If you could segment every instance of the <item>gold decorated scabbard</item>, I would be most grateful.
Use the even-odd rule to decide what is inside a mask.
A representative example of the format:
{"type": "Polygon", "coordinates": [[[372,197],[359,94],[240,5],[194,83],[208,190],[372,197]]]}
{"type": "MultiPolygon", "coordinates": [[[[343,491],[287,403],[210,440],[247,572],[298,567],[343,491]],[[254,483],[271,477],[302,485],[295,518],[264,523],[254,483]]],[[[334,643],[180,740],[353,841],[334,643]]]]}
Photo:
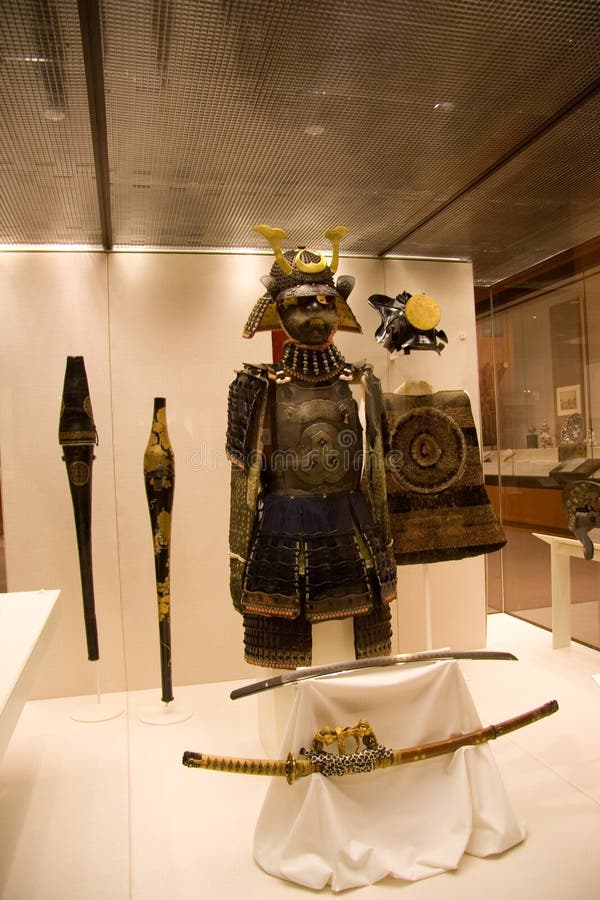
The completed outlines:
{"type": "Polygon", "coordinates": [[[398,766],[453,753],[463,747],[483,744],[545,718],[558,710],[557,700],[551,700],[543,705],[503,722],[440,741],[402,749],[388,749],[378,743],[372,728],[366,720],[361,720],[354,726],[321,729],[317,732],[309,749],[302,748],[296,757],[291,752],[285,760],[253,759],[217,756],[186,751],[181,762],[188,767],[241,774],[285,777],[290,785],[299,779],[319,772],[326,777],[364,773],[380,769],[398,766]],[[337,744],[337,754],[324,748],[337,744]],[[352,739],[355,748],[348,753],[347,744],[352,739]]]}
{"type": "Polygon", "coordinates": [[[74,516],[79,562],[87,652],[89,661],[99,661],[99,646],[95,604],[92,550],[92,471],[98,437],[93,415],[85,364],[83,356],[67,356],[59,421],[58,440],[62,448],[62,458],[66,465],[74,516]]]}
{"type": "Polygon", "coordinates": [[[149,439],[144,453],[143,464],[144,479],[152,530],[158,615],[161,680],[161,700],[166,703],[173,701],[171,653],[171,626],[170,565],[171,527],[175,480],[175,459],[168,432],[166,416],[166,399],[158,396],[154,401],[153,417],[149,439]]]}

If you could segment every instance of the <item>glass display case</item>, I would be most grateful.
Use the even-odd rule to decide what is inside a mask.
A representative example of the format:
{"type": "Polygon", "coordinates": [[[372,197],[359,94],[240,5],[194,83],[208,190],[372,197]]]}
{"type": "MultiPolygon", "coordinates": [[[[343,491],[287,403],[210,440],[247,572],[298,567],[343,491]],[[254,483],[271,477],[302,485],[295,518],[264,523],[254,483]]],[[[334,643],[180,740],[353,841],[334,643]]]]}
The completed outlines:
{"type": "MultiPolygon", "coordinates": [[[[550,572],[548,552],[532,535],[535,530],[551,534],[570,535],[561,499],[564,486],[575,480],[600,481],[599,383],[600,371],[600,248],[597,243],[575,250],[519,277],[479,293],[477,300],[477,330],[482,421],[483,460],[486,486],[507,531],[508,543],[500,561],[489,559],[489,607],[516,614],[550,628],[550,572]]],[[[573,560],[571,573],[574,608],[574,638],[594,646],[600,646],[600,574],[582,560],[573,560]]]]}

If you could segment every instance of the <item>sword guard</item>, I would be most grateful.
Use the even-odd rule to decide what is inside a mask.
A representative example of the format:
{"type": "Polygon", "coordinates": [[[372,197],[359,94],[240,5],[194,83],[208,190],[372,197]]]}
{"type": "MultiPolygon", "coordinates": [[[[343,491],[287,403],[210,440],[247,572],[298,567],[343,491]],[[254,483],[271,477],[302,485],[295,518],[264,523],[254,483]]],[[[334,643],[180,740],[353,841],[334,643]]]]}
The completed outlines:
{"type": "Polygon", "coordinates": [[[379,745],[373,729],[366,720],[360,720],[356,725],[336,728],[326,727],[322,728],[315,733],[312,745],[312,750],[319,752],[323,751],[324,747],[337,744],[338,752],[340,756],[347,754],[346,745],[346,740],[351,737],[355,743],[354,752],[360,751],[361,743],[368,749],[374,749],[379,745]]]}

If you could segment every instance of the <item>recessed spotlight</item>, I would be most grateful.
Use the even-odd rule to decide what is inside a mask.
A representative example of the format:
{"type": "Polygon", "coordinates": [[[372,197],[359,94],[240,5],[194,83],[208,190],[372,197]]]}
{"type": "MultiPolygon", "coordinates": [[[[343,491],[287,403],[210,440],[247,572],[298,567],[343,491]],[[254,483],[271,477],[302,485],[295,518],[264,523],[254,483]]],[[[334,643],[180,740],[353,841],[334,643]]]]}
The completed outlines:
{"type": "Polygon", "coordinates": [[[42,63],[46,63],[50,61],[48,58],[41,56],[18,56],[14,57],[8,57],[8,60],[12,62],[21,62],[42,63]]]}
{"type": "Polygon", "coordinates": [[[46,109],[43,113],[44,117],[49,121],[54,122],[60,122],[64,121],[65,117],[64,111],[56,109],[46,109]]]}
{"type": "Polygon", "coordinates": [[[324,126],[318,125],[309,125],[304,128],[304,133],[311,136],[318,136],[322,135],[325,131],[324,126]]]}
{"type": "Polygon", "coordinates": [[[449,100],[442,101],[437,101],[434,105],[433,109],[440,109],[448,111],[452,111],[455,106],[454,102],[449,100]]]}

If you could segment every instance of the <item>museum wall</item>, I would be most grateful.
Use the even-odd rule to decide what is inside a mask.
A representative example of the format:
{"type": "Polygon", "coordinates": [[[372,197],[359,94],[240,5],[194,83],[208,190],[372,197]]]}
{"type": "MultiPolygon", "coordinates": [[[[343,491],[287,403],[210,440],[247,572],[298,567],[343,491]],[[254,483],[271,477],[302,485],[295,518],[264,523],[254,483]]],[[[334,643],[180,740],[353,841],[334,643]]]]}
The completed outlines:
{"type": "Polygon", "coordinates": [[[87,662],[74,523],[66,470],[58,440],[58,423],[67,355],[84,355],[91,390],[93,410],[100,438],[93,469],[93,536],[95,587],[103,686],[108,690],[121,689],[125,684],[113,466],[108,303],[107,257],[100,253],[73,253],[17,252],[0,254],[2,326],[0,333],[0,445],[8,591],[61,588],[58,623],[35,688],[35,696],[57,696],[94,692],[98,668],[87,662]]]}
{"type": "MultiPolygon", "coordinates": [[[[159,685],[158,632],[151,532],[142,473],[143,456],[150,430],[154,396],[166,397],[168,429],[175,454],[176,477],[171,559],[173,680],[176,685],[250,677],[257,671],[243,662],[241,618],[232,609],[228,591],[229,466],[224,455],[227,387],[242,361],[259,362],[271,359],[270,334],[259,334],[250,342],[241,337],[242,326],[262,289],[259,279],[271,267],[270,255],[157,253],[11,252],[0,254],[0,284],[3,312],[0,411],[0,444],[8,584],[11,591],[61,587],[60,623],[35,687],[37,698],[94,692],[98,672],[102,690],[140,689],[159,685]],[[74,526],[66,473],[56,435],[66,355],[84,355],[99,439],[93,473],[93,530],[94,566],[101,663],[91,665],[86,660],[74,526]]],[[[387,390],[410,378],[424,378],[437,389],[466,389],[478,422],[478,394],[472,271],[468,263],[413,260],[342,259],[338,273],[357,277],[350,303],[363,327],[363,335],[340,334],[336,342],[348,359],[372,361],[387,390]],[[421,352],[393,358],[373,340],[379,317],[366,303],[370,293],[392,293],[427,291],[438,299],[450,343],[441,355],[421,352]]],[[[422,648],[425,642],[424,575],[430,590],[433,645],[482,646],[485,642],[485,561],[478,557],[456,563],[401,567],[399,571],[399,599],[395,612],[395,650],[422,648]]]]}

